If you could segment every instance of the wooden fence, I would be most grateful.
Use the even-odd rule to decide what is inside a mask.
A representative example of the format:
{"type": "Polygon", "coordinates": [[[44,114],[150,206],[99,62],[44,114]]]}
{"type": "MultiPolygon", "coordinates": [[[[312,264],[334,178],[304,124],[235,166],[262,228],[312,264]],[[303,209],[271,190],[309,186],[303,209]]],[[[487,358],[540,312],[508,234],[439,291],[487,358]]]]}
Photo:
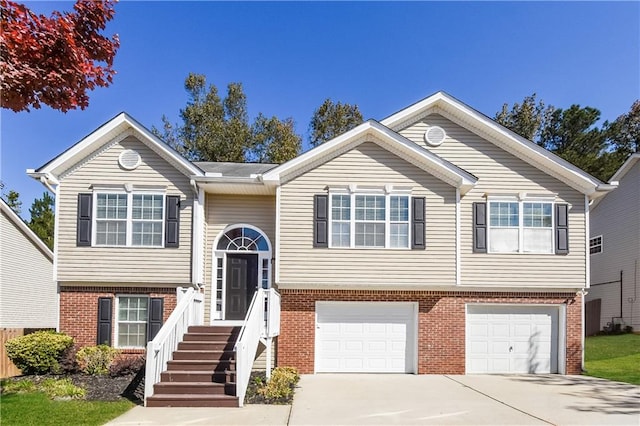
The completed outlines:
{"type": "Polygon", "coordinates": [[[0,328],[0,378],[4,378],[16,376],[21,374],[21,371],[8,359],[5,347],[5,342],[10,339],[20,336],[24,335],[24,329],[12,328],[0,328]]]}
{"type": "Polygon", "coordinates": [[[595,299],[585,303],[585,336],[591,336],[597,334],[600,330],[601,306],[601,299],[595,299]]]}

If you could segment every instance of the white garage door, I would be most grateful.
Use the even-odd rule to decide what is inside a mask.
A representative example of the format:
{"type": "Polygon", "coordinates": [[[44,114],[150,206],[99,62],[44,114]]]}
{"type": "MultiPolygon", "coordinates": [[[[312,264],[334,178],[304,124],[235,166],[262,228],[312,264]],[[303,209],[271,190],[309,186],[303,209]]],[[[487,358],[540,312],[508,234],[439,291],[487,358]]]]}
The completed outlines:
{"type": "Polygon", "coordinates": [[[407,373],[414,372],[415,325],[416,307],[414,303],[340,302],[317,302],[316,307],[316,372],[365,372],[388,373],[407,373]]]}
{"type": "Polygon", "coordinates": [[[558,307],[540,306],[521,306],[467,305],[466,373],[558,373],[558,307]]]}

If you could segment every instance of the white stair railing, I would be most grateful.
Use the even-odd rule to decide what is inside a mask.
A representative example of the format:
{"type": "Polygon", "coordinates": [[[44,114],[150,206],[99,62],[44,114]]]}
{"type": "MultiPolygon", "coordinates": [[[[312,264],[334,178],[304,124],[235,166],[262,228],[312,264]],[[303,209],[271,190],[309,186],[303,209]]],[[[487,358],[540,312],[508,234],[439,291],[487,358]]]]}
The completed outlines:
{"type": "Polygon", "coordinates": [[[167,364],[178,345],[187,331],[189,326],[196,325],[202,325],[204,317],[204,299],[202,294],[193,288],[183,289],[178,287],[177,296],[177,305],[154,339],[147,344],[146,358],[145,383],[144,401],[146,406],[147,398],[153,394],[153,388],[155,384],[159,382],[161,373],[166,370],[167,364]]]}
{"type": "Polygon", "coordinates": [[[258,345],[264,330],[265,318],[265,290],[261,288],[255,292],[252,300],[243,326],[240,332],[234,348],[236,355],[236,395],[238,398],[240,408],[243,406],[244,399],[250,378],[251,371],[258,345]]]}

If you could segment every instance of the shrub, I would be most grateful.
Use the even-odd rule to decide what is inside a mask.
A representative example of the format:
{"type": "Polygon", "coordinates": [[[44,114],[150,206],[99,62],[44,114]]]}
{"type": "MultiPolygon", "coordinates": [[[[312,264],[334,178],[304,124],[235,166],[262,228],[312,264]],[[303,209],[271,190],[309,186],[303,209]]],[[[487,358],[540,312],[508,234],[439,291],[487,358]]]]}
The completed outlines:
{"type": "Polygon", "coordinates": [[[76,358],[82,372],[91,375],[103,375],[109,373],[109,367],[116,357],[120,352],[116,349],[106,345],[99,345],[95,346],[88,346],[81,349],[76,353],[76,358]]]}
{"type": "Polygon", "coordinates": [[[119,357],[115,359],[113,363],[109,367],[109,374],[111,377],[128,376],[126,375],[137,374],[145,365],[145,357],[132,357],[119,357]]]}
{"type": "Polygon", "coordinates": [[[9,340],[5,344],[8,356],[15,365],[22,370],[23,374],[35,374],[58,373],[60,369],[58,361],[61,355],[65,350],[73,345],[73,338],[63,333],[59,333],[50,331],[37,331],[37,332],[9,340]]]}
{"type": "Polygon", "coordinates": [[[86,394],[85,390],[73,384],[70,379],[54,379],[50,378],[45,380],[38,386],[38,390],[43,392],[53,399],[63,399],[67,398],[76,399],[83,399],[86,394]]]}
{"type": "Polygon", "coordinates": [[[293,392],[295,385],[299,380],[299,375],[296,369],[292,367],[277,367],[272,371],[270,380],[263,386],[258,389],[257,392],[264,397],[265,401],[273,403],[276,402],[288,402],[293,395],[293,392]]]}
{"type": "Polygon", "coordinates": [[[79,372],[80,368],[77,361],[76,356],[78,349],[75,345],[66,349],[61,355],[59,361],[60,372],[64,374],[74,374],[79,372]]]}

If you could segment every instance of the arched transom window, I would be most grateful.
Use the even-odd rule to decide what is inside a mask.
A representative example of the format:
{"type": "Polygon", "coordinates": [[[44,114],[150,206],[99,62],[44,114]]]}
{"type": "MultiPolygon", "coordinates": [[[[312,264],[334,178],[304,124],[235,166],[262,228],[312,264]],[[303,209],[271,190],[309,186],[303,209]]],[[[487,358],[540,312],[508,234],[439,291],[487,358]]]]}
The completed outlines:
{"type": "Polygon", "coordinates": [[[217,250],[230,251],[269,251],[269,244],[263,235],[259,232],[257,230],[245,227],[239,227],[228,230],[219,240],[217,246],[217,250]]]}

